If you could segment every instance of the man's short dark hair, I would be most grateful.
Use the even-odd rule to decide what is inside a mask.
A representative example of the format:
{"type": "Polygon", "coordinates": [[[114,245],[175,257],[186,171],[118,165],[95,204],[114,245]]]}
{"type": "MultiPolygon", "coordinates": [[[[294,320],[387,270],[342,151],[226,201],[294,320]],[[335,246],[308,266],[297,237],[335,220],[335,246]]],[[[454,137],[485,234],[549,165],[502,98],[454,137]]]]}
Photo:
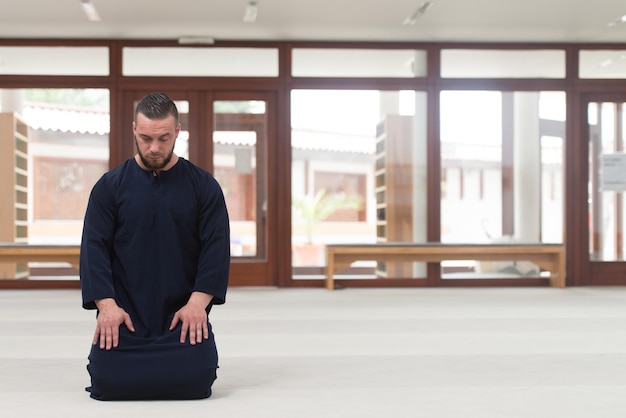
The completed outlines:
{"type": "Polygon", "coordinates": [[[174,115],[176,125],[178,123],[179,117],[177,108],[175,104],[165,93],[153,92],[143,97],[137,105],[134,116],[134,120],[137,121],[137,115],[140,113],[149,119],[154,120],[161,120],[174,115]]]}

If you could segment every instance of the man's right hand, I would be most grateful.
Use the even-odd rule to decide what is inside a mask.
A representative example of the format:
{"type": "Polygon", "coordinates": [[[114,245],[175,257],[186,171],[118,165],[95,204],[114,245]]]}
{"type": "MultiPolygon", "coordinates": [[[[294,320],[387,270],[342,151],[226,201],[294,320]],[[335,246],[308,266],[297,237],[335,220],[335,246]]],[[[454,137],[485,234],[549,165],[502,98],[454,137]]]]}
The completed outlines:
{"type": "Polygon", "coordinates": [[[104,349],[109,350],[118,346],[119,340],[119,328],[123,323],[131,332],[135,331],[130,317],[128,313],[118,306],[113,298],[99,299],[95,302],[99,311],[97,319],[97,324],[93,340],[94,345],[99,343],[100,349],[104,349]]]}

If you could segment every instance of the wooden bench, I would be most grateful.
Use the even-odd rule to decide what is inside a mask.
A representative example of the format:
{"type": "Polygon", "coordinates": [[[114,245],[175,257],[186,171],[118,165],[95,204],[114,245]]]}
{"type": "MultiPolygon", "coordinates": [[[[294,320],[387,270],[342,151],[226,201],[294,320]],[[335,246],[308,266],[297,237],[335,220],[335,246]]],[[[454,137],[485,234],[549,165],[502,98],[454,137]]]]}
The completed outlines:
{"type": "Polygon", "coordinates": [[[37,245],[13,243],[0,243],[0,263],[25,263],[33,261],[44,262],[66,262],[70,264],[75,268],[78,268],[79,264],[80,245],[37,245]]]}
{"type": "Polygon", "coordinates": [[[439,262],[449,260],[505,261],[529,261],[534,263],[544,270],[550,272],[550,285],[559,288],[565,288],[565,250],[563,245],[557,244],[475,244],[417,243],[379,243],[375,244],[331,244],[326,246],[327,261],[325,285],[328,290],[334,290],[334,274],[349,267],[352,262],[362,260],[372,260],[390,262],[439,262]]]}

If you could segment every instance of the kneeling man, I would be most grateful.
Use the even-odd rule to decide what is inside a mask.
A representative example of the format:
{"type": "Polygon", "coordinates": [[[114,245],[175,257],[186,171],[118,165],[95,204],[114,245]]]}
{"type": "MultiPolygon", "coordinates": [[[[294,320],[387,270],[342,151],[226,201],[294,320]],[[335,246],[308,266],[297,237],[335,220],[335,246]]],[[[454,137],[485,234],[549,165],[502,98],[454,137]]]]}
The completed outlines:
{"type": "Polygon", "coordinates": [[[87,368],[91,378],[90,397],[100,400],[179,399],[209,398],[218,365],[218,355],[208,315],[212,306],[225,303],[230,261],[229,221],[222,190],[212,175],[174,153],[174,146],[181,128],[175,103],[163,93],[150,93],[139,102],[134,115],[133,130],[137,152],[135,156],[102,176],[93,187],[85,216],[80,257],[80,277],[84,309],[97,309],[97,322],[87,368]]]}

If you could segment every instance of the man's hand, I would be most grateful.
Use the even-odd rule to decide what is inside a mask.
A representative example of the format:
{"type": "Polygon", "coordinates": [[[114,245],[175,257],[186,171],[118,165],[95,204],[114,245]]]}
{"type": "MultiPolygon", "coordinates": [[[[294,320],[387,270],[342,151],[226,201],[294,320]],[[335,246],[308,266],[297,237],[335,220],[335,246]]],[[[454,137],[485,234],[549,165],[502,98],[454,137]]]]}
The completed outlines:
{"type": "Polygon", "coordinates": [[[95,345],[99,343],[100,349],[104,349],[109,350],[118,346],[119,340],[119,328],[123,323],[131,332],[135,331],[130,317],[128,313],[118,306],[114,299],[109,298],[95,301],[99,311],[97,319],[97,324],[94,336],[93,343],[95,345]]]}
{"type": "Polygon", "coordinates": [[[200,292],[193,292],[187,304],[177,311],[174,316],[170,326],[170,332],[177,326],[178,322],[182,323],[180,342],[185,343],[188,334],[191,346],[197,343],[201,343],[205,339],[209,338],[206,309],[214,296],[200,292]]]}

